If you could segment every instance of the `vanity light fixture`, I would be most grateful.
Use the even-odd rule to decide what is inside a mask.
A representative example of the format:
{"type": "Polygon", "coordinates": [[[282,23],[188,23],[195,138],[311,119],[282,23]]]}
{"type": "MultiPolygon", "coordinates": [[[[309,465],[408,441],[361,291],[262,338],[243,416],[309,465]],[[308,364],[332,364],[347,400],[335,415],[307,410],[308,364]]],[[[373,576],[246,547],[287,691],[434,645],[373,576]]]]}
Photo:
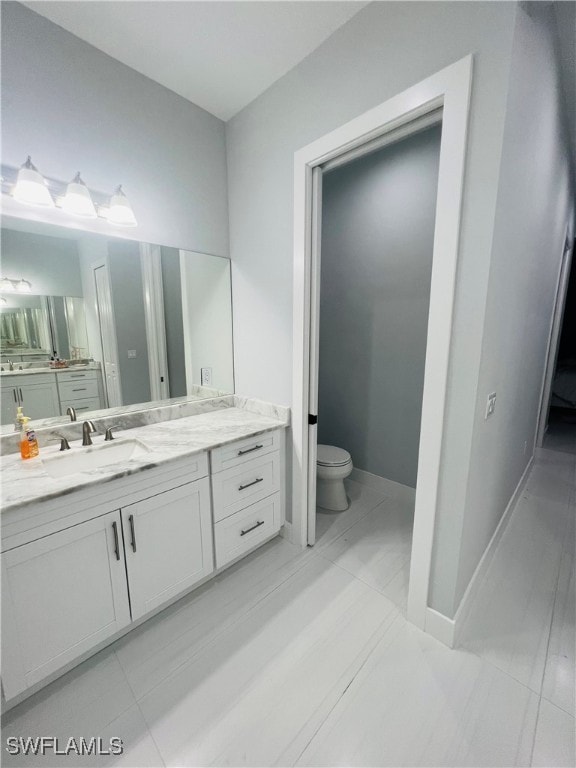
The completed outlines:
{"type": "Polygon", "coordinates": [[[0,293],[31,293],[32,288],[32,284],[28,281],[24,279],[12,279],[4,277],[5,278],[0,278],[0,293]]]}
{"type": "Polygon", "coordinates": [[[68,213],[88,218],[97,218],[96,210],[89,190],[78,172],[74,178],[67,186],[65,195],[59,201],[61,209],[68,213]]]}
{"type": "Polygon", "coordinates": [[[99,215],[104,217],[111,223],[116,225],[132,227],[137,226],[137,221],[132,208],[127,197],[122,189],[122,185],[119,185],[110,199],[109,205],[106,207],[102,206],[99,210],[99,215]]]}
{"type": "Polygon", "coordinates": [[[31,157],[29,155],[27,160],[21,167],[18,172],[17,179],[12,191],[12,196],[21,203],[45,207],[54,207],[54,201],[46,185],[46,181],[31,161],[31,157]]]}

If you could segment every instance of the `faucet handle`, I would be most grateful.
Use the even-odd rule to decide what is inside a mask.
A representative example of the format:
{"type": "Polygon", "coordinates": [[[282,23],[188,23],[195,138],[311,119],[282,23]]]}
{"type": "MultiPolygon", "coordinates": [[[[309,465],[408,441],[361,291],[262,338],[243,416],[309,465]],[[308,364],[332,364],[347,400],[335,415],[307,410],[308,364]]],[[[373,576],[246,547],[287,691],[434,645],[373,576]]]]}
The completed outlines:
{"type": "Polygon", "coordinates": [[[117,429],[119,429],[121,425],[116,424],[118,425],[112,425],[107,428],[106,427],[105,436],[105,441],[110,441],[114,439],[114,434],[113,436],[112,430],[117,429]]]}
{"type": "Polygon", "coordinates": [[[57,433],[54,437],[49,439],[49,442],[54,442],[60,439],[60,452],[66,451],[71,449],[68,439],[64,436],[57,433]]]}

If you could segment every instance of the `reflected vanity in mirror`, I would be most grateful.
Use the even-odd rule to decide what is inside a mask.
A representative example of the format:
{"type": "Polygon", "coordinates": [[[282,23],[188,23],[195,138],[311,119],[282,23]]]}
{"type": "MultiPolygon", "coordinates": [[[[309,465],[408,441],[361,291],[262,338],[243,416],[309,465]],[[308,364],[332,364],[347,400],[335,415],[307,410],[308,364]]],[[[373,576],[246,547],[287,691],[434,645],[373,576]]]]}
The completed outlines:
{"type": "Polygon", "coordinates": [[[12,429],[18,404],[31,419],[69,420],[68,411],[72,408],[79,420],[108,408],[144,409],[156,403],[207,398],[234,392],[230,261],[226,258],[111,237],[5,216],[1,228],[2,278],[0,285],[0,349],[1,421],[3,433],[12,429]]]}

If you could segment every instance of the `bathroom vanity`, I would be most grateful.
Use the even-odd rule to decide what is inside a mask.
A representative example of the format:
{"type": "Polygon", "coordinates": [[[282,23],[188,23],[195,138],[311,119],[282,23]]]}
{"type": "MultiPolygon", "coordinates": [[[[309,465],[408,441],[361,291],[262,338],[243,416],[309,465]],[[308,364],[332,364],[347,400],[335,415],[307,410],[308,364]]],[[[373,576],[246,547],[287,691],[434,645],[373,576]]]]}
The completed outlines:
{"type": "MultiPolygon", "coordinates": [[[[184,407],[166,414],[169,420],[120,431],[115,440],[106,443],[100,434],[89,449],[71,440],[72,450],[59,453],[59,445],[41,445],[41,457],[23,462],[16,453],[2,458],[2,587],[3,621],[2,682],[6,702],[21,699],[279,533],[284,521],[285,477],[284,443],[289,411],[273,408],[267,416],[262,407],[251,410],[244,400],[232,396],[195,406],[199,412],[188,416],[184,407]]],[[[99,428],[111,426],[104,419],[99,428]]]]}
{"type": "Polygon", "coordinates": [[[13,423],[15,410],[18,405],[22,406],[26,415],[33,419],[54,417],[66,414],[67,407],[73,407],[78,413],[97,410],[104,407],[104,396],[100,364],[91,363],[84,365],[73,365],[68,368],[52,369],[47,366],[31,368],[21,370],[4,370],[0,372],[1,402],[0,424],[4,425],[13,423]]]}

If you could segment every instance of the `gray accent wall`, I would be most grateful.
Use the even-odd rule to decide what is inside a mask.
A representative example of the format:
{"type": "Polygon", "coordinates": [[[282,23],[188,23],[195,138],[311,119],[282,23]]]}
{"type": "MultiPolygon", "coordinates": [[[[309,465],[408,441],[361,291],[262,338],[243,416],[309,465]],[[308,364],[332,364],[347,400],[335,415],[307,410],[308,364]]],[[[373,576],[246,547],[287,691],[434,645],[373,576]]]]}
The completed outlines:
{"type": "Polygon", "coordinates": [[[108,266],[116,333],[123,405],[129,405],[151,401],[149,365],[142,277],[139,244],[130,242],[108,242],[108,266]],[[136,350],[136,358],[128,358],[128,350],[136,350]]]}
{"type": "Polygon", "coordinates": [[[25,279],[32,283],[32,293],[55,296],[72,296],[79,297],[83,296],[80,266],[77,244],[74,240],[29,233],[11,229],[1,228],[1,251],[2,277],[25,279]]]}
{"type": "Polygon", "coordinates": [[[415,488],[416,483],[433,243],[441,127],[436,126],[323,175],[318,442],[339,446],[351,452],[355,467],[415,488]]]}

